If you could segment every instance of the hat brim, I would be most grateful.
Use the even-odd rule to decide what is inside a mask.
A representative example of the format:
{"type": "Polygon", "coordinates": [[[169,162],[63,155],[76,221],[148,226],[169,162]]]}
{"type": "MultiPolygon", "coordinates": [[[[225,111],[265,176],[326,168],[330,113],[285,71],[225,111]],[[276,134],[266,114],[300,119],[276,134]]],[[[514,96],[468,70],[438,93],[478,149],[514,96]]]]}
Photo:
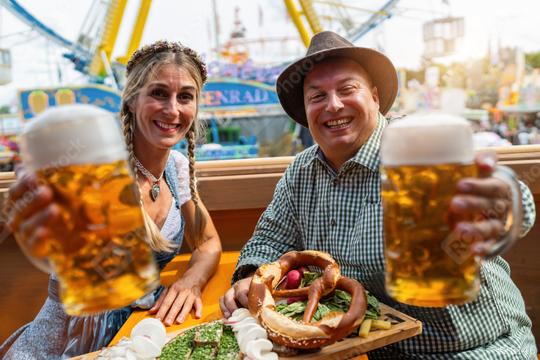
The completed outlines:
{"type": "Polygon", "coordinates": [[[372,49],[359,47],[342,47],[317,52],[298,60],[287,67],[279,76],[276,83],[276,89],[281,104],[286,113],[294,120],[304,126],[308,127],[304,104],[303,89],[303,84],[305,77],[313,68],[317,64],[328,58],[339,57],[349,58],[360,64],[369,75],[378,91],[379,101],[379,111],[384,115],[389,111],[396,97],[398,88],[398,80],[396,70],[392,63],[386,56],[379,52],[372,49]]]}

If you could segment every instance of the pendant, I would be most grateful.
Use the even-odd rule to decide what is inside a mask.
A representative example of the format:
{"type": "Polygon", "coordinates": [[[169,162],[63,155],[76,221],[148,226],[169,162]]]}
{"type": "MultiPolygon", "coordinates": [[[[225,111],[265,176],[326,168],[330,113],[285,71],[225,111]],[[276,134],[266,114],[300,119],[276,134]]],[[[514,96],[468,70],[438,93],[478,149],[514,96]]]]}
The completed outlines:
{"type": "Polygon", "coordinates": [[[150,194],[152,201],[156,201],[160,193],[160,186],[158,181],[157,183],[153,184],[151,189],[150,194]]]}

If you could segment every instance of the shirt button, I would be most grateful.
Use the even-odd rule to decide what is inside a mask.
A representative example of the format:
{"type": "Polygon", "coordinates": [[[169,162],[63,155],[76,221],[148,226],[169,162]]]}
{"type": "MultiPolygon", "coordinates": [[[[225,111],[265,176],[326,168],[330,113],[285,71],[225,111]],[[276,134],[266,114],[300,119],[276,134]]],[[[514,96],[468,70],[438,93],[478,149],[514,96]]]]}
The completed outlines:
{"type": "Polygon", "coordinates": [[[330,224],[331,222],[331,226],[336,226],[336,220],[335,219],[331,219],[330,224]]]}
{"type": "Polygon", "coordinates": [[[335,180],[332,180],[332,184],[334,187],[338,184],[338,180],[337,179],[333,179],[335,180]]]}

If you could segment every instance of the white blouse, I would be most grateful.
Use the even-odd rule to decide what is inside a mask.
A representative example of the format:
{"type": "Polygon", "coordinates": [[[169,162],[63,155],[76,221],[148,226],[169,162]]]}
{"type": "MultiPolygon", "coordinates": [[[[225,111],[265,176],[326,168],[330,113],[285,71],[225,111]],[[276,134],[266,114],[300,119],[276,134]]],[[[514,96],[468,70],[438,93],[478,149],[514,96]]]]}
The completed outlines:
{"type": "MultiPolygon", "coordinates": [[[[171,154],[175,162],[178,179],[178,189],[177,187],[179,206],[181,206],[191,199],[191,195],[189,187],[189,160],[181,153],[172,149],[171,154]]],[[[173,240],[178,232],[180,228],[181,221],[180,212],[177,208],[173,197],[167,218],[161,230],[161,233],[165,239],[173,240]]]]}
{"type": "Polygon", "coordinates": [[[189,187],[189,180],[190,182],[189,173],[189,160],[181,153],[175,150],[171,150],[171,156],[173,157],[177,169],[178,181],[179,186],[177,190],[180,204],[178,205],[182,206],[186,202],[191,199],[191,195],[189,187]]]}

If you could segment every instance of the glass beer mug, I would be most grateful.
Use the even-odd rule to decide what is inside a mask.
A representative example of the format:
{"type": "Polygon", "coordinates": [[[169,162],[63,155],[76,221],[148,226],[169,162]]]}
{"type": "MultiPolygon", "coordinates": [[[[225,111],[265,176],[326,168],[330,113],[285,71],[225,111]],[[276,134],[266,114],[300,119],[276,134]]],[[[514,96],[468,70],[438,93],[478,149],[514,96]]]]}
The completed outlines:
{"type": "Polygon", "coordinates": [[[48,239],[43,245],[31,250],[20,241],[23,250],[33,263],[43,270],[56,273],[60,284],[60,297],[67,314],[80,316],[93,314],[127,305],[158,287],[158,271],[146,238],[147,234],[140,206],[139,194],[127,161],[128,154],[117,122],[109,112],[90,105],[71,105],[48,109],[28,123],[20,137],[21,155],[26,170],[37,175],[38,181],[43,182],[53,190],[54,201],[59,205],[66,235],[63,239],[48,239]]]}
{"type": "MultiPolygon", "coordinates": [[[[474,158],[472,129],[465,119],[448,115],[433,114],[407,117],[393,122],[386,128],[381,141],[382,198],[383,202],[386,273],[386,288],[389,295],[399,302],[417,306],[436,307],[469,302],[477,298],[480,288],[480,258],[471,252],[472,238],[458,237],[453,231],[456,224],[449,212],[450,202],[457,190],[457,184],[462,178],[478,176],[474,158]]],[[[506,223],[506,234],[493,247],[488,257],[497,255],[518,238],[521,222],[521,197],[518,183],[511,169],[499,165],[493,175],[507,181],[511,188],[513,201],[506,223]]],[[[465,220],[475,221],[474,217],[465,220]]]]}

